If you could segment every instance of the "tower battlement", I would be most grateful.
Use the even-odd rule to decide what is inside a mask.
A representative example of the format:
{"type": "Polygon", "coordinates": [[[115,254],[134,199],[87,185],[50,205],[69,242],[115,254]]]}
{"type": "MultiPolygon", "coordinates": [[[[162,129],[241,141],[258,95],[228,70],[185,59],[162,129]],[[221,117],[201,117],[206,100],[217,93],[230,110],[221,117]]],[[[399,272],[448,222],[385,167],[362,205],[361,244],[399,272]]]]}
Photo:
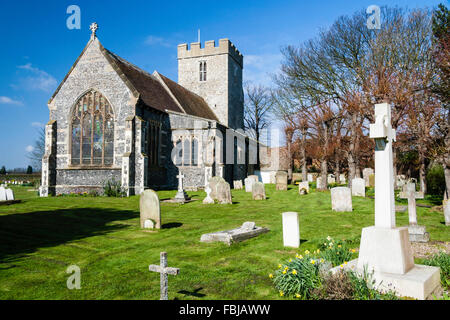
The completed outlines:
{"type": "Polygon", "coordinates": [[[225,38],[219,40],[219,44],[217,47],[214,40],[206,41],[203,49],[200,42],[195,42],[191,43],[189,48],[187,43],[182,44],[178,45],[178,59],[194,58],[198,57],[202,57],[212,55],[228,54],[243,68],[243,55],[239,51],[229,39],[225,38]]]}

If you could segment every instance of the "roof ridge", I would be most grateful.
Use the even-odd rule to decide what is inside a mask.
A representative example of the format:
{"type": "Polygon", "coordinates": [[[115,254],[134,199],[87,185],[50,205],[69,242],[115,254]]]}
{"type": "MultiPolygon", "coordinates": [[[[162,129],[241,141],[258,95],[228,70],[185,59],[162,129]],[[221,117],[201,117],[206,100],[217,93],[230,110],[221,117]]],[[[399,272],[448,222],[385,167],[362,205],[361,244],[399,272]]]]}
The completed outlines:
{"type": "Polygon", "coordinates": [[[184,113],[187,114],[187,113],[179,101],[170,89],[162,78],[162,77],[167,78],[161,74],[157,71],[155,70],[153,74],[157,73],[155,74],[158,76],[154,76],[162,85],[163,87],[169,94],[174,100],[184,113]]]}

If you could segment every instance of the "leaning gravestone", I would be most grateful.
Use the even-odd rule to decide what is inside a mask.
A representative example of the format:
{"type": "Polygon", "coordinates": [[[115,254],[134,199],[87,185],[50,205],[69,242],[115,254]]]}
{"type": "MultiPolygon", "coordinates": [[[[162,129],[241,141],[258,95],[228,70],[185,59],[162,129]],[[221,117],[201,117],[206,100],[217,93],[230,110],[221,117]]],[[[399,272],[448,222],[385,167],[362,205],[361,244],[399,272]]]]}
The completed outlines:
{"type": "Polygon", "coordinates": [[[300,182],[299,185],[299,194],[301,195],[308,194],[309,192],[309,182],[307,181],[303,181],[305,182],[300,182]]]}
{"type": "Polygon", "coordinates": [[[365,197],[365,180],[361,178],[356,178],[352,180],[352,189],[351,187],[352,195],[354,196],[358,196],[365,197]]]}
{"type": "Polygon", "coordinates": [[[252,195],[253,200],[264,200],[266,199],[265,188],[263,183],[261,182],[257,182],[253,184],[252,195]]]}
{"type": "Polygon", "coordinates": [[[256,226],[254,222],[245,222],[241,227],[229,230],[222,231],[213,233],[205,234],[202,235],[200,241],[203,242],[223,242],[230,246],[233,243],[244,241],[244,240],[255,237],[261,234],[269,231],[269,229],[256,226]]]}
{"type": "Polygon", "coordinates": [[[161,228],[161,221],[160,204],[158,196],[155,191],[150,189],[146,189],[140,196],[140,224],[141,228],[148,228],[153,226],[154,228],[159,229],[161,228]]]}
{"type": "Polygon", "coordinates": [[[288,177],[287,172],[283,171],[277,171],[276,176],[276,190],[287,190],[288,177]]]}
{"type": "Polygon", "coordinates": [[[12,190],[13,189],[6,189],[6,200],[8,201],[15,200],[14,198],[14,194],[12,190]]]}
{"type": "Polygon", "coordinates": [[[7,200],[6,193],[6,189],[4,187],[0,187],[0,201],[5,201],[7,200]]]}
{"type": "Polygon", "coordinates": [[[284,212],[282,214],[283,236],[283,245],[286,247],[291,247],[298,248],[300,244],[300,234],[299,227],[298,212],[284,212]]]}
{"type": "Polygon", "coordinates": [[[331,193],[332,209],[333,211],[342,212],[352,212],[352,197],[350,188],[346,187],[337,187],[331,189],[331,193]]]}
{"type": "Polygon", "coordinates": [[[217,199],[216,191],[216,187],[219,182],[225,182],[225,181],[222,177],[216,176],[209,178],[209,186],[211,189],[211,194],[210,194],[212,199],[215,200],[217,199]]]}
{"type": "Polygon", "coordinates": [[[365,181],[365,186],[368,187],[370,186],[369,176],[372,174],[374,174],[374,170],[371,168],[364,168],[363,171],[363,177],[365,181]]]}
{"type": "Polygon", "coordinates": [[[225,181],[220,181],[216,186],[216,193],[217,201],[221,204],[232,204],[232,200],[231,193],[230,184],[225,181]]]}

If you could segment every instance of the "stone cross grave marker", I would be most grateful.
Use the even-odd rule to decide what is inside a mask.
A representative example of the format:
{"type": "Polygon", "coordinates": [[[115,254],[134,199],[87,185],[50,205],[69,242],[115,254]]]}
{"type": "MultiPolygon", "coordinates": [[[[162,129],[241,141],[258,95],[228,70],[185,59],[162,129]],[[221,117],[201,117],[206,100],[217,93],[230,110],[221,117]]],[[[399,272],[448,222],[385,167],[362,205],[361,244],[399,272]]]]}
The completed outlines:
{"type": "Polygon", "coordinates": [[[282,214],[283,236],[283,243],[285,247],[291,247],[298,248],[300,244],[300,232],[299,227],[298,212],[284,212],[282,214]]]}
{"type": "Polygon", "coordinates": [[[206,198],[203,201],[204,204],[212,204],[214,203],[214,199],[211,196],[212,189],[208,186],[205,189],[205,191],[207,194],[206,198]]]}
{"type": "Polygon", "coordinates": [[[423,199],[424,197],[423,192],[416,192],[416,186],[415,182],[409,182],[404,186],[404,190],[400,194],[400,198],[404,199],[408,199],[408,205],[409,225],[408,229],[409,235],[409,240],[413,242],[429,242],[429,234],[426,230],[426,226],[419,226],[417,222],[416,199],[423,199]]]}
{"type": "Polygon", "coordinates": [[[184,202],[189,200],[189,198],[184,190],[183,185],[183,180],[185,176],[184,175],[180,173],[180,174],[176,176],[178,179],[178,190],[174,200],[180,202],[184,202]]]}
{"type": "Polygon", "coordinates": [[[149,271],[156,272],[160,273],[160,300],[168,300],[168,275],[175,275],[175,276],[179,274],[179,268],[176,268],[168,267],[167,257],[167,253],[165,252],[161,252],[160,255],[160,265],[149,265],[149,271]]]}

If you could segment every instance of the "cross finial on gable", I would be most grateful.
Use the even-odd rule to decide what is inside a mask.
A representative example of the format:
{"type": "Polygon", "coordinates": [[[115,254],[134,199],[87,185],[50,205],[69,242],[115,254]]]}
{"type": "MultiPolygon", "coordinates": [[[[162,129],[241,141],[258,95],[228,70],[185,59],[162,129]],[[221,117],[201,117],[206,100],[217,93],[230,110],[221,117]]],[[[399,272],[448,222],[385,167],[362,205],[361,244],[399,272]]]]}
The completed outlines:
{"type": "Polygon", "coordinates": [[[93,39],[96,35],[96,31],[98,30],[98,24],[95,22],[90,25],[90,29],[92,32],[91,36],[93,39]]]}

